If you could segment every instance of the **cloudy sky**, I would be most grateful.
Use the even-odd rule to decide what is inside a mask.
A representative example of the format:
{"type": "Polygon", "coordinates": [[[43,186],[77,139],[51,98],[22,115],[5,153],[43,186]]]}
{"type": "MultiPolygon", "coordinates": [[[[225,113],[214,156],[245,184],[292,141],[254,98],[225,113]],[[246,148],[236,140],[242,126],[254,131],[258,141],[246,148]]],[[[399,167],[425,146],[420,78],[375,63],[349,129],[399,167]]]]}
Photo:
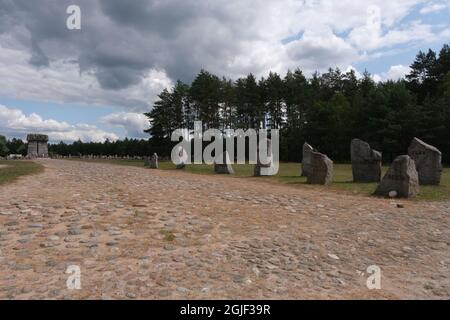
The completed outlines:
{"type": "Polygon", "coordinates": [[[366,69],[374,75],[375,80],[398,79],[405,75],[418,50],[440,49],[444,43],[450,43],[450,0],[373,0],[361,1],[351,0],[129,0],[0,0],[0,133],[9,137],[24,137],[27,132],[48,133],[52,141],[67,140],[100,141],[125,137],[146,137],[142,132],[148,124],[142,113],[149,110],[158,93],[178,79],[189,82],[200,69],[204,68],[221,76],[235,78],[251,73],[262,76],[271,71],[283,73],[288,69],[301,68],[306,74],[339,66],[343,71],[353,68],[362,73],[366,69]],[[70,30],[66,27],[67,9],[71,4],[81,7],[81,30],[70,30]]]}

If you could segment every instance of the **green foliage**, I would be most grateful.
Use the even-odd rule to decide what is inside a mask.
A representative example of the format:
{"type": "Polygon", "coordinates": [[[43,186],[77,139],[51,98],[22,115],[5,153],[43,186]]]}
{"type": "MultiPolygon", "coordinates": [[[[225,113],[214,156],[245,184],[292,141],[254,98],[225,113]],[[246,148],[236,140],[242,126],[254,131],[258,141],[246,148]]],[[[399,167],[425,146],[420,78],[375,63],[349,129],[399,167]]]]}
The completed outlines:
{"type": "Polygon", "coordinates": [[[32,174],[37,174],[43,171],[44,167],[40,164],[29,161],[0,161],[0,166],[3,165],[6,167],[0,168],[0,185],[16,181],[19,177],[32,174]]]}
{"type": "Polygon", "coordinates": [[[5,156],[9,153],[9,150],[7,146],[7,142],[5,137],[1,135],[0,136],[0,156],[4,157],[5,156]]]}
{"type": "Polygon", "coordinates": [[[300,70],[289,71],[284,78],[273,72],[258,81],[252,74],[234,81],[219,78],[203,70],[197,76],[191,86],[177,84],[171,91],[165,90],[148,115],[152,128],[149,132],[154,145],[167,145],[166,156],[171,146],[169,137],[172,130],[181,124],[192,130],[194,120],[202,121],[206,128],[256,128],[275,128],[281,130],[280,158],[285,161],[301,161],[301,144],[307,141],[337,161],[349,161],[349,144],[354,137],[366,140],[375,148],[383,152],[385,161],[392,161],[395,156],[405,153],[412,138],[416,136],[434,145],[443,151],[445,161],[449,162],[450,146],[450,47],[446,44],[438,54],[431,50],[419,53],[411,67],[411,72],[405,80],[375,83],[367,70],[359,80],[353,70],[345,73],[335,68],[323,74],[317,73],[307,80],[300,70]]]}
{"type": "Polygon", "coordinates": [[[69,156],[69,155],[76,156],[80,155],[111,156],[117,155],[118,156],[148,156],[157,151],[156,147],[146,140],[130,139],[126,138],[127,139],[112,142],[107,139],[104,143],[96,142],[91,142],[85,143],[81,141],[77,141],[71,144],[68,144],[62,141],[57,144],[49,144],[49,153],[54,155],[69,156]]]}

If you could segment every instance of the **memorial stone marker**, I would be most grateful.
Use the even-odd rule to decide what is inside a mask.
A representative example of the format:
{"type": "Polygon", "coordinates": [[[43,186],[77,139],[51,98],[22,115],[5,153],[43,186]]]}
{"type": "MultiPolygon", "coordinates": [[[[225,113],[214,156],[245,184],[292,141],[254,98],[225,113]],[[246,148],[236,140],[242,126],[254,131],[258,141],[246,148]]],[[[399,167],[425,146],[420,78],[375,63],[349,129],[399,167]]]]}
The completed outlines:
{"type": "Polygon", "coordinates": [[[375,193],[376,195],[385,196],[390,196],[394,195],[405,198],[415,197],[419,192],[419,179],[414,160],[412,160],[407,154],[396,158],[388,171],[382,180],[375,193]]]}
{"type": "Polygon", "coordinates": [[[381,178],[382,154],[377,151],[372,149],[369,144],[359,139],[354,139],[351,144],[351,157],[353,177],[354,182],[368,183],[373,182],[380,182],[381,178]]]}
{"type": "Polygon", "coordinates": [[[257,151],[257,163],[254,167],[254,175],[255,177],[266,176],[271,176],[274,174],[275,170],[273,166],[273,162],[272,145],[271,139],[267,139],[267,159],[265,159],[267,163],[268,164],[263,164],[261,161],[259,154],[259,148],[257,151]]]}
{"type": "Polygon", "coordinates": [[[439,185],[441,181],[442,167],[442,153],[438,149],[433,146],[429,145],[417,138],[414,138],[408,150],[408,154],[415,162],[416,167],[419,177],[419,181],[420,185],[439,185]]]}
{"type": "Polygon", "coordinates": [[[48,157],[48,141],[49,139],[47,135],[39,134],[30,134],[27,136],[28,146],[28,151],[27,153],[28,157],[34,158],[39,157],[48,157]]]}
{"type": "Polygon", "coordinates": [[[214,163],[214,169],[216,174],[229,174],[233,175],[235,173],[233,168],[232,167],[230,158],[228,152],[224,152],[223,155],[223,162],[222,164],[214,163]]]}
{"type": "Polygon", "coordinates": [[[329,185],[332,181],[333,177],[333,161],[325,155],[318,152],[313,151],[311,154],[311,162],[310,171],[307,178],[307,184],[329,185]]]}
{"type": "Polygon", "coordinates": [[[310,145],[308,143],[304,143],[303,147],[302,168],[302,174],[300,174],[304,177],[307,177],[311,170],[311,154],[314,150],[314,148],[310,145]]]}

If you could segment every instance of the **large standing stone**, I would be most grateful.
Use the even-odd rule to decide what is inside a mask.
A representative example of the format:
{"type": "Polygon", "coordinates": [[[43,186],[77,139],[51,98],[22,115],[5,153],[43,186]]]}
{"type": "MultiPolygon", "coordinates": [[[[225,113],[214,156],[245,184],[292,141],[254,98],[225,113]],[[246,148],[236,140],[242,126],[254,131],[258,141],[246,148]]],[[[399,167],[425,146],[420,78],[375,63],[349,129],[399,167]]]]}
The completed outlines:
{"type": "Polygon", "coordinates": [[[28,145],[28,149],[27,156],[31,158],[40,157],[48,157],[48,142],[49,138],[47,135],[39,134],[29,134],[27,137],[28,145]]]}
{"type": "Polygon", "coordinates": [[[415,162],[407,154],[396,158],[388,171],[382,180],[375,193],[376,195],[385,196],[391,196],[395,194],[397,196],[406,198],[415,197],[419,192],[419,180],[417,171],[415,166],[415,162]]]}
{"type": "Polygon", "coordinates": [[[439,185],[441,180],[442,166],[442,155],[440,151],[436,148],[430,145],[429,145],[417,138],[414,138],[408,150],[408,154],[415,162],[416,167],[419,177],[419,183],[422,185],[439,185]]]}
{"type": "Polygon", "coordinates": [[[263,164],[261,161],[259,154],[259,149],[258,147],[257,154],[257,163],[254,167],[254,175],[255,177],[266,176],[271,176],[275,174],[275,169],[273,165],[272,143],[271,139],[267,139],[267,160],[268,164],[263,164]]]}
{"type": "Polygon", "coordinates": [[[353,181],[356,182],[368,183],[373,182],[380,182],[381,178],[382,154],[377,151],[372,149],[369,144],[359,139],[354,139],[351,144],[351,157],[353,177],[353,181]]]}
{"type": "Polygon", "coordinates": [[[230,158],[228,152],[224,152],[223,155],[223,162],[222,164],[214,163],[214,169],[216,174],[229,174],[233,175],[235,173],[233,168],[232,167],[230,158]]]}
{"type": "Polygon", "coordinates": [[[325,155],[318,152],[313,151],[311,154],[310,172],[308,173],[307,180],[307,184],[329,185],[332,181],[333,177],[333,161],[325,155]]]}
{"type": "Polygon", "coordinates": [[[302,167],[302,174],[300,174],[304,177],[308,177],[308,176],[311,171],[311,154],[314,150],[314,148],[312,146],[305,142],[303,146],[302,167]]]}

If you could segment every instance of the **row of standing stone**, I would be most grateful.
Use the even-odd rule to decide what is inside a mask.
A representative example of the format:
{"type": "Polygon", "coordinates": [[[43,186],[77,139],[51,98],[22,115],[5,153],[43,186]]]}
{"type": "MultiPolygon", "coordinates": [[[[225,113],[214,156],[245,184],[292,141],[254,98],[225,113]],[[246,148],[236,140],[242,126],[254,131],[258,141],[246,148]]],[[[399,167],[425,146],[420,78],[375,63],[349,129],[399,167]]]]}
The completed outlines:
{"type": "MultiPolygon", "coordinates": [[[[382,153],[371,148],[369,144],[359,139],[354,139],[351,144],[351,156],[353,179],[354,183],[367,183],[380,182],[375,194],[380,196],[399,197],[414,197],[419,193],[420,185],[439,185],[441,180],[442,168],[442,154],[438,149],[424,142],[417,138],[414,138],[409,147],[408,154],[397,157],[392,164],[385,176],[381,180],[382,157],[382,153]]],[[[302,176],[306,176],[309,184],[316,184],[327,185],[332,182],[333,174],[333,162],[325,155],[320,153],[306,142],[303,147],[303,155],[302,176]]]]}
{"type": "MultiPolygon", "coordinates": [[[[380,183],[375,193],[382,196],[397,197],[414,197],[419,193],[420,185],[440,185],[442,169],[442,154],[438,149],[414,137],[408,150],[408,155],[402,155],[395,159],[385,176],[381,180],[382,166],[382,153],[372,149],[368,143],[356,138],[351,143],[351,156],[353,180],[356,183],[380,183]]],[[[326,185],[332,184],[333,179],[333,171],[334,163],[329,157],[317,151],[310,144],[304,143],[303,150],[302,176],[307,177],[307,184],[326,185]]],[[[214,164],[215,174],[234,174],[228,152],[223,152],[223,164],[214,164]]],[[[264,165],[258,161],[254,168],[254,176],[268,176],[273,175],[273,167],[271,163],[264,165]]],[[[158,156],[155,152],[153,156],[145,158],[145,166],[154,169],[159,169],[158,156]]],[[[183,169],[185,164],[177,165],[177,169],[183,169]]],[[[271,141],[268,139],[268,150],[271,150],[271,141]]]]}

